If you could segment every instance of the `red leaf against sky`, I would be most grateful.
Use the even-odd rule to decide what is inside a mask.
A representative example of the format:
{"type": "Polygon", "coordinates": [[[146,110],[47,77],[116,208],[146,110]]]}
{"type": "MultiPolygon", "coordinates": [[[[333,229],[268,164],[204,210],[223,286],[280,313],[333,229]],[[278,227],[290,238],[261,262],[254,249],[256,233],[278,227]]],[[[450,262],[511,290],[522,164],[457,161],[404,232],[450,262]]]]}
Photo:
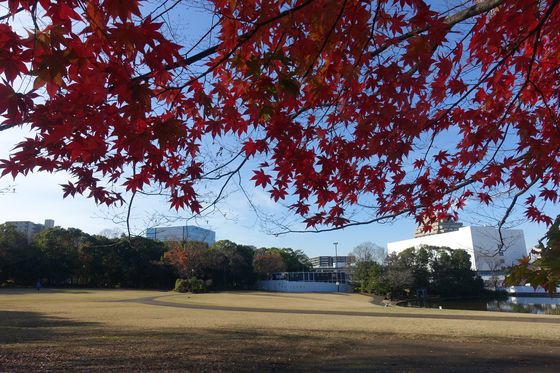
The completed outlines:
{"type": "Polygon", "coordinates": [[[260,170],[256,170],[254,171],[254,175],[251,179],[251,180],[255,180],[255,185],[257,186],[261,185],[264,187],[271,183],[271,176],[266,174],[265,173],[261,168],[260,170]]]}
{"type": "Polygon", "coordinates": [[[560,180],[558,133],[560,90],[560,9],[558,0],[482,0],[449,8],[445,2],[409,1],[314,0],[210,1],[208,5],[218,24],[198,46],[189,40],[179,46],[162,21],[189,19],[197,14],[185,3],[180,17],[165,17],[174,7],[156,8],[149,2],[116,0],[4,1],[6,12],[0,25],[0,131],[15,126],[29,126],[31,134],[0,163],[1,174],[14,176],[34,171],[67,171],[73,180],[63,186],[64,195],[84,194],[103,204],[122,201],[121,192],[138,191],[150,186],[168,191],[172,208],[200,211],[213,201],[202,201],[201,182],[215,183],[218,191],[238,173],[268,191],[274,201],[284,200],[309,228],[339,227],[413,214],[418,221],[447,215],[471,202],[492,206],[494,197],[508,193],[513,204],[525,193],[535,196],[524,207],[527,218],[541,222],[551,222],[543,211],[544,203],[557,203],[560,180]],[[37,5],[37,30],[30,14],[37,5]],[[28,34],[15,25],[25,19],[28,34]]]}

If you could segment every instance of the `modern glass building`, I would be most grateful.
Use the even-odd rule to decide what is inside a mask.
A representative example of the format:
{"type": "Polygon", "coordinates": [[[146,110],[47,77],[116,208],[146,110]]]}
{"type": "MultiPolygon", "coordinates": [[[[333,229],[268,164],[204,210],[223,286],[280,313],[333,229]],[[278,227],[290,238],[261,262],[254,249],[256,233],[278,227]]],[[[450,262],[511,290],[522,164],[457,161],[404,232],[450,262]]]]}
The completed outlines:
{"type": "Polygon", "coordinates": [[[194,226],[184,225],[186,226],[162,227],[158,227],[148,228],[146,232],[146,237],[154,240],[167,241],[198,241],[207,243],[208,245],[212,245],[215,241],[215,231],[194,226]]]}

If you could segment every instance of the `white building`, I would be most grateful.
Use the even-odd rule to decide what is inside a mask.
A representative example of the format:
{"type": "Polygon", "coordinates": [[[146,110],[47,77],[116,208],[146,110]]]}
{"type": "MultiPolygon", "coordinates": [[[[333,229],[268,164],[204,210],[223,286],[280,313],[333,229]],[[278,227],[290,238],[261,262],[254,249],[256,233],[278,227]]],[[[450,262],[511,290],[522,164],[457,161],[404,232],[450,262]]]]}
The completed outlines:
{"type": "Polygon", "coordinates": [[[184,225],[186,226],[162,227],[147,228],[146,237],[151,239],[163,241],[198,241],[207,243],[208,245],[212,245],[215,241],[215,233],[214,231],[194,226],[184,225]]]}
{"type": "Polygon", "coordinates": [[[525,242],[523,231],[518,229],[502,229],[501,232],[503,240],[502,246],[498,229],[491,227],[474,227],[468,226],[459,228],[455,231],[432,235],[424,236],[406,240],[388,243],[388,254],[399,253],[408,248],[414,247],[418,248],[424,245],[437,246],[444,246],[453,249],[462,249],[469,253],[471,257],[472,269],[478,272],[484,278],[516,263],[518,259],[528,255],[525,242]]]}
{"type": "Polygon", "coordinates": [[[34,223],[30,221],[8,221],[5,223],[14,226],[15,230],[25,236],[28,242],[30,242],[36,234],[46,229],[53,228],[54,226],[54,220],[46,219],[44,224],[40,224],[34,223]]]}

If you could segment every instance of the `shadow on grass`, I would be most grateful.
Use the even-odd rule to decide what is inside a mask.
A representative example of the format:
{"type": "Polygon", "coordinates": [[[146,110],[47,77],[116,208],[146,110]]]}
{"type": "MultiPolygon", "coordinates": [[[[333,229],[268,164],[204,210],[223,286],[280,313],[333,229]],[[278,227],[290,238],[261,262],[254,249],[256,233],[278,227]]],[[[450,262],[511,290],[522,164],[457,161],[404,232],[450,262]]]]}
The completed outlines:
{"type": "Polygon", "coordinates": [[[0,288],[0,295],[7,295],[5,296],[14,295],[39,294],[48,293],[59,294],[57,293],[72,294],[85,294],[92,293],[100,289],[87,290],[75,288],[43,288],[39,291],[32,287],[24,288],[17,287],[19,288],[0,288]]]}
{"type": "Polygon", "coordinates": [[[85,328],[92,327],[99,324],[91,322],[81,322],[45,315],[35,312],[13,311],[0,311],[0,345],[36,341],[43,341],[55,338],[74,334],[74,332],[80,332],[85,328]]]}
{"type": "Polygon", "coordinates": [[[560,343],[549,345],[512,341],[487,343],[483,341],[455,342],[436,340],[428,337],[410,340],[398,335],[337,331],[324,332],[287,329],[282,331],[218,329],[168,329],[164,330],[130,329],[111,329],[92,323],[76,323],[29,312],[1,312],[0,317],[0,366],[2,371],[58,371],[62,370],[83,371],[315,371],[409,371],[417,372],[448,371],[556,371],[560,361],[560,343]],[[6,338],[6,331],[15,335],[14,331],[22,331],[22,338],[6,338]]]}

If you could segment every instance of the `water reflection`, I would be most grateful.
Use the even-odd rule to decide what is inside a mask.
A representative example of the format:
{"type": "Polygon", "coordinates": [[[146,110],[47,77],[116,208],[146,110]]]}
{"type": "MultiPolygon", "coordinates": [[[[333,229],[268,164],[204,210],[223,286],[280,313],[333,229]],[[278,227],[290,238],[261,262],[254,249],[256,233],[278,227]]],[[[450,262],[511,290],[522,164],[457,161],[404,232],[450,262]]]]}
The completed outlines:
{"type": "Polygon", "coordinates": [[[486,310],[494,311],[509,312],[543,314],[549,314],[560,315],[560,298],[544,297],[508,297],[508,300],[493,301],[487,302],[486,310]]]}
{"type": "Polygon", "coordinates": [[[412,307],[416,307],[439,308],[440,306],[445,309],[479,310],[486,311],[525,313],[542,314],[560,315],[560,297],[517,297],[511,296],[506,299],[495,300],[481,299],[459,300],[452,300],[436,302],[409,302],[401,305],[412,307]]]}

